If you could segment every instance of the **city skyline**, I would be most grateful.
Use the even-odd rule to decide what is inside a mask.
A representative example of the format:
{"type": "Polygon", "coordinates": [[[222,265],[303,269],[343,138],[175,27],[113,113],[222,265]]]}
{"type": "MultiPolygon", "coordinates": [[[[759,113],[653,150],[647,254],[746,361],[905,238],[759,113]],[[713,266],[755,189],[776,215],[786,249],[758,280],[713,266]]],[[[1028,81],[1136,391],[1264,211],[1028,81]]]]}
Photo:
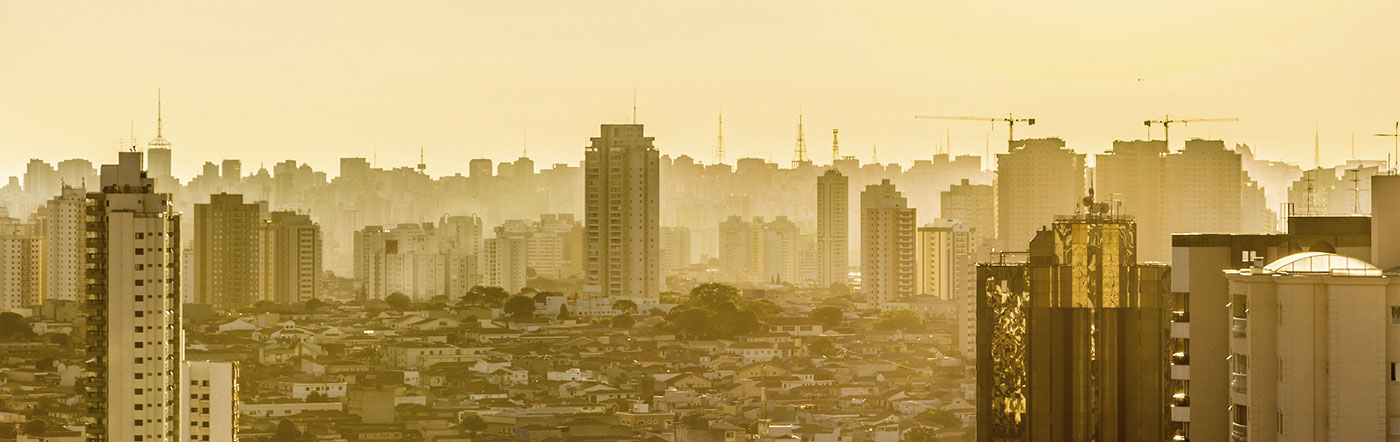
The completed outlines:
{"type": "MultiPolygon", "coordinates": [[[[1395,40],[1399,31],[1384,23],[1400,6],[1358,1],[1278,8],[1252,2],[1228,5],[1114,6],[1071,5],[1004,7],[939,3],[858,8],[837,3],[728,4],[705,8],[622,3],[625,14],[559,4],[552,15],[514,6],[427,6],[404,9],[362,5],[328,12],[313,2],[266,15],[249,6],[148,4],[138,7],[102,7],[55,24],[43,19],[62,11],[58,6],[7,4],[0,50],[11,61],[0,73],[14,80],[1,86],[0,162],[16,165],[38,153],[47,161],[107,153],[135,127],[140,146],[155,136],[155,89],[164,88],[166,135],[175,146],[174,175],[193,177],[203,157],[240,157],[251,170],[292,157],[325,171],[341,156],[377,157],[379,165],[414,165],[421,145],[435,176],[466,171],[469,158],[513,159],[526,149],[542,164],[578,162],[579,141],[597,122],[631,122],[633,90],[637,92],[638,122],[650,125],[662,152],[712,162],[716,114],[727,113],[727,158],[755,157],[785,164],[792,156],[800,108],[814,159],[825,159],[824,132],[842,128],[845,151],[867,162],[878,145],[882,162],[907,163],[930,155],[949,139],[954,154],[997,153],[1006,128],[985,123],[913,120],[914,114],[999,115],[1011,112],[1039,119],[1018,136],[1062,136],[1077,153],[1093,154],[1108,150],[1112,141],[1145,138],[1142,121],[1167,115],[1240,118],[1240,122],[1173,126],[1174,140],[1201,137],[1248,144],[1262,156],[1311,167],[1313,123],[1317,122],[1324,165],[1349,159],[1351,135],[1356,134],[1357,156],[1380,159],[1393,151],[1393,140],[1369,136],[1393,128],[1400,94],[1382,86],[1400,71],[1400,61],[1387,59],[1357,42],[1395,40]],[[644,56],[637,69],[621,69],[583,49],[603,45],[644,56]],[[511,38],[512,45],[494,46],[489,38],[511,38]],[[1115,35],[1112,43],[1093,38],[1102,33],[1115,35]]],[[[17,166],[4,166],[0,175],[19,175],[17,166]]]]}

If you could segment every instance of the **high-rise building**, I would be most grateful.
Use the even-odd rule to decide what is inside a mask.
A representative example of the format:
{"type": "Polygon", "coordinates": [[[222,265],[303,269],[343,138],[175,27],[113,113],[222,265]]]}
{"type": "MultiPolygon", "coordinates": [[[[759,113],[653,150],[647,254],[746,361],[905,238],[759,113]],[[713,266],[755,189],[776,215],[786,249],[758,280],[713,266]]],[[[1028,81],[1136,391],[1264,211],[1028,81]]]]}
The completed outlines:
{"type": "Polygon", "coordinates": [[[720,278],[725,281],[753,284],[765,284],[787,282],[799,282],[799,234],[797,226],[784,216],[780,216],[771,221],[765,222],[762,217],[754,217],[752,221],[744,221],[740,216],[733,216],[719,224],[720,278]]]}
{"type": "Polygon", "coordinates": [[[1085,156],[1066,148],[1063,140],[1055,138],[1017,140],[1011,143],[1009,153],[997,155],[996,187],[997,191],[997,239],[1001,250],[1016,250],[1027,245],[1037,231],[1053,222],[1055,216],[1073,213],[1085,191],[1085,156]]]}
{"type": "Polygon", "coordinates": [[[38,225],[22,222],[16,218],[0,217],[0,311],[17,311],[21,308],[40,305],[44,301],[45,267],[43,257],[45,238],[38,225]]]}
{"type": "Polygon", "coordinates": [[[1261,267],[1257,264],[1226,272],[1229,281],[1230,347],[1230,440],[1265,441],[1321,440],[1342,441],[1394,439],[1395,424],[1400,421],[1400,341],[1393,330],[1400,324],[1400,306],[1393,300],[1400,295],[1400,280],[1383,275],[1382,270],[1358,258],[1323,252],[1304,252],[1289,255],[1261,267]]]}
{"type": "Polygon", "coordinates": [[[58,193],[60,189],[60,181],[58,173],[53,166],[39,159],[31,159],[26,166],[26,171],[23,177],[24,181],[23,187],[24,191],[32,195],[45,199],[49,198],[58,193]]]}
{"type": "Polygon", "coordinates": [[[980,246],[980,237],[974,228],[952,219],[940,219],[917,229],[916,248],[916,294],[931,296],[944,300],[957,301],[958,309],[955,319],[958,324],[956,342],[959,351],[968,356],[975,355],[976,329],[975,300],[976,254],[980,246]]]}
{"type": "Polygon", "coordinates": [[[181,386],[182,338],[181,303],[178,297],[180,234],[180,216],[173,212],[169,194],[155,193],[155,179],[146,176],[140,152],[120,152],[118,165],[102,165],[100,191],[87,194],[86,217],[87,236],[86,349],[87,382],[83,386],[91,421],[85,433],[88,441],[184,442],[179,430],[184,404],[181,386]]]}
{"type": "Polygon", "coordinates": [[[1187,139],[1183,151],[1167,155],[1167,172],[1166,187],[1171,190],[1167,193],[1167,229],[1173,233],[1227,233],[1240,232],[1242,224],[1241,207],[1245,183],[1240,154],[1226,148],[1222,141],[1213,140],[1187,139]]]}
{"type": "Polygon", "coordinates": [[[659,157],[651,137],[645,137],[641,124],[606,124],[601,126],[601,136],[591,138],[591,145],[585,149],[585,293],[612,298],[656,298],[663,286],[660,272],[659,157]]]}
{"type": "Polygon", "coordinates": [[[940,192],[940,217],[963,224],[972,230],[978,248],[973,256],[976,261],[990,261],[990,246],[995,238],[996,230],[996,207],[995,192],[992,185],[971,184],[969,179],[962,179],[961,183],[951,185],[947,191],[940,192]]]}
{"type": "Polygon", "coordinates": [[[261,299],[274,301],[279,304],[290,304],[319,298],[319,285],[322,272],[322,239],[320,225],[311,220],[309,215],[286,211],[270,212],[270,217],[262,223],[261,241],[264,246],[260,254],[261,265],[262,291],[261,299]]]}
{"type": "Polygon", "coordinates": [[[516,232],[508,231],[498,226],[495,230],[495,237],[484,240],[480,262],[484,285],[502,287],[510,293],[517,293],[527,285],[530,260],[529,248],[531,236],[529,232],[516,232]]]}
{"type": "Polygon", "coordinates": [[[1170,392],[1173,396],[1170,415],[1172,436],[1195,441],[1226,441],[1230,433],[1231,417],[1227,411],[1231,403],[1230,344],[1232,337],[1230,310],[1222,307],[1230,304],[1230,284],[1224,271],[1272,262],[1291,254],[1302,252],[1334,252],[1357,259],[1368,259],[1376,248],[1373,242],[1387,235],[1377,235],[1370,218],[1351,216],[1331,217],[1289,217],[1287,234],[1173,234],[1172,308],[1170,392]]]}
{"type": "Polygon", "coordinates": [[[907,201],[887,178],[879,184],[868,185],[861,195],[861,288],[868,303],[884,302],[916,294],[915,247],[916,210],[907,206],[907,201]]]}
{"type": "Polygon", "coordinates": [[[255,203],[244,203],[243,195],[221,193],[211,195],[208,204],[196,204],[194,224],[195,234],[192,245],[195,252],[196,302],[230,310],[252,305],[257,302],[261,286],[261,225],[264,217],[262,205],[255,203]]]}
{"type": "Polygon", "coordinates": [[[838,283],[847,285],[850,268],[848,252],[849,238],[849,179],[835,169],[830,169],[817,178],[817,223],[816,244],[819,263],[818,285],[825,288],[838,283]]]}
{"type": "MultiPolygon", "coordinates": [[[[43,233],[45,237],[44,264],[46,268],[45,292],[48,299],[77,301],[84,298],[85,286],[85,238],[86,234],[85,217],[86,192],[84,188],[64,187],[61,191],[60,195],[48,201],[44,220],[43,233]]],[[[92,184],[98,184],[95,179],[92,184]]]]}
{"type": "Polygon", "coordinates": [[[1146,261],[1170,262],[1170,236],[1166,224],[1166,195],[1170,192],[1166,184],[1167,156],[1168,150],[1166,141],[1155,140],[1139,141],[1114,141],[1111,150],[1103,154],[1096,155],[1093,186],[1100,199],[1108,200],[1113,211],[1133,217],[1137,228],[1139,259],[1146,261]]]}
{"type": "Polygon", "coordinates": [[[83,159],[69,159],[61,161],[57,164],[57,171],[60,181],[63,186],[76,187],[86,187],[88,183],[97,184],[97,176],[96,171],[90,161],[83,159]]]}
{"type": "Polygon", "coordinates": [[[469,178],[490,178],[493,174],[492,160],[483,158],[478,158],[476,159],[472,159],[469,163],[469,178]]]}
{"type": "Polygon", "coordinates": [[[481,248],[480,219],[474,216],[451,216],[442,218],[436,227],[432,223],[412,224],[400,224],[392,228],[369,226],[354,233],[354,276],[361,283],[366,299],[382,299],[394,293],[400,293],[417,300],[427,300],[440,295],[459,297],[479,281],[478,252],[481,248]]]}
{"type": "Polygon", "coordinates": [[[1098,207],[1089,214],[1057,219],[1049,229],[1039,229],[1031,243],[1028,263],[979,264],[977,279],[977,437],[979,441],[1078,441],[1111,440],[1131,441],[1166,440],[1168,315],[1170,269],[1162,264],[1137,264],[1133,222],[1098,207]]]}
{"type": "Polygon", "coordinates": [[[184,392],[182,396],[187,397],[185,406],[181,407],[181,417],[182,433],[188,441],[233,442],[237,440],[238,420],[238,363],[231,361],[185,361],[181,372],[183,379],[184,392]]]}
{"type": "Polygon", "coordinates": [[[668,271],[680,269],[687,267],[691,264],[691,233],[689,228],[681,226],[666,226],[661,228],[661,248],[663,269],[668,271]]]}

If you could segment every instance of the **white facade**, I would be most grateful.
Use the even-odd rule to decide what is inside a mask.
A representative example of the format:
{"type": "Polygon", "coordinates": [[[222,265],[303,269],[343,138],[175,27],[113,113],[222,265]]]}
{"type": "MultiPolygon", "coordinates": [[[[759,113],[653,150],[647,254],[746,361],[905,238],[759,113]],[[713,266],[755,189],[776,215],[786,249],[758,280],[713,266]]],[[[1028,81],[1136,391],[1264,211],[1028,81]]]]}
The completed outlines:
{"type": "Polygon", "coordinates": [[[639,124],[601,125],[601,137],[594,137],[585,151],[585,292],[593,296],[637,298],[656,298],[662,289],[660,241],[659,157],[652,138],[643,135],[643,126],[639,124]]]}
{"type": "Polygon", "coordinates": [[[182,351],[181,306],[175,283],[179,260],[179,215],[173,213],[169,195],[154,193],[154,180],[145,176],[140,152],[120,152],[118,165],[103,165],[101,175],[101,192],[88,194],[87,235],[96,244],[88,249],[87,270],[101,274],[87,289],[89,331],[87,338],[89,379],[86,388],[89,409],[95,410],[96,420],[86,429],[92,441],[182,442],[179,425],[183,405],[180,381],[182,351]]]}
{"type": "Polygon", "coordinates": [[[816,245],[819,269],[817,282],[820,287],[830,287],[833,283],[848,284],[849,264],[849,178],[832,168],[817,178],[817,222],[816,245]]]}
{"type": "Polygon", "coordinates": [[[47,203],[47,214],[44,221],[44,231],[45,241],[44,258],[46,270],[46,299],[78,301],[84,297],[84,275],[85,263],[83,242],[85,237],[84,215],[86,192],[84,188],[64,187],[59,195],[47,203]]]}
{"type": "Polygon", "coordinates": [[[1287,256],[1261,268],[1226,271],[1231,299],[1230,358],[1231,435],[1236,440],[1261,441],[1319,441],[1400,440],[1400,282],[1361,260],[1328,253],[1306,252],[1287,256]]]}
{"type": "Polygon", "coordinates": [[[233,442],[236,438],[238,423],[238,366],[236,362],[186,361],[182,373],[186,402],[181,408],[184,440],[195,441],[233,442]]]}
{"type": "Polygon", "coordinates": [[[861,286],[868,303],[878,303],[890,301],[915,294],[916,284],[915,278],[916,252],[915,240],[916,210],[907,206],[907,201],[887,178],[882,183],[869,185],[861,195],[861,272],[861,286]]]}

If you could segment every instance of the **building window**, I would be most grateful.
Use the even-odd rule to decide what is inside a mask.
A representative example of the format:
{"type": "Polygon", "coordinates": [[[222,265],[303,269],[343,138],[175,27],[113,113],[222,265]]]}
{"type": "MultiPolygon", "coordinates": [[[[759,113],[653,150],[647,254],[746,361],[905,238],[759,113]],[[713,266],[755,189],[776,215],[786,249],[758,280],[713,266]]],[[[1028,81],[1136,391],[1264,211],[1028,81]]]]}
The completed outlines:
{"type": "Polygon", "coordinates": [[[1390,321],[1391,325],[1400,325],[1400,306],[1390,306],[1390,321]]]}
{"type": "Polygon", "coordinates": [[[1389,378],[1391,382],[1400,382],[1400,364],[1395,363],[1394,361],[1389,364],[1390,369],[1389,374],[1389,378]]]}

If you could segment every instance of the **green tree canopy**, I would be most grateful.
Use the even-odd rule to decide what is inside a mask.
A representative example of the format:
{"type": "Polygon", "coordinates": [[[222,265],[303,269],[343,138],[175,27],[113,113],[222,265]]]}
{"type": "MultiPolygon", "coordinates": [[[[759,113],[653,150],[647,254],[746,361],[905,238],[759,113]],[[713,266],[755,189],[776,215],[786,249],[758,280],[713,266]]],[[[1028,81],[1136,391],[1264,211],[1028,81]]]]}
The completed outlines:
{"type": "Polygon", "coordinates": [[[534,300],[531,296],[517,295],[509,298],[509,300],[505,303],[504,308],[505,313],[517,318],[527,318],[532,316],[537,308],[534,300]]]}
{"type": "Polygon", "coordinates": [[[635,326],[635,320],[631,315],[623,313],[615,316],[611,318],[611,324],[612,328],[623,329],[629,329],[635,326]]]}
{"type": "Polygon", "coordinates": [[[825,357],[837,355],[838,350],[834,343],[829,339],[825,337],[821,337],[811,341],[807,344],[808,354],[812,356],[825,357]]]}
{"type": "Polygon", "coordinates": [[[881,312],[878,319],[872,324],[872,328],[879,330],[900,330],[904,331],[921,329],[923,325],[923,321],[918,314],[910,310],[904,309],[898,309],[881,312]]]}
{"type": "Polygon", "coordinates": [[[830,329],[837,327],[842,323],[844,315],[843,311],[836,307],[821,307],[813,310],[810,314],[810,318],[822,323],[825,328],[830,329]]]}
{"type": "Polygon", "coordinates": [[[294,423],[284,419],[278,424],[272,440],[276,442],[293,442],[301,437],[301,433],[294,423]]]}
{"type": "Polygon", "coordinates": [[[402,293],[396,292],[391,294],[384,300],[389,307],[394,310],[401,311],[407,310],[411,307],[412,301],[410,298],[402,293]]]}
{"type": "Polygon", "coordinates": [[[613,303],[612,309],[626,313],[635,313],[638,309],[638,305],[634,302],[630,300],[625,299],[621,299],[613,303]]]}
{"type": "Polygon", "coordinates": [[[669,327],[687,339],[727,339],[760,331],[762,327],[757,314],[748,308],[753,304],[745,304],[745,308],[740,307],[743,302],[737,289],[727,285],[715,283],[708,283],[693,288],[683,304],[673,309],[667,316],[669,327]]]}
{"type": "Polygon", "coordinates": [[[506,290],[500,287],[492,286],[482,286],[478,285],[473,287],[463,296],[463,300],[470,304],[491,307],[500,307],[511,296],[506,290]]]}
{"type": "Polygon", "coordinates": [[[561,304],[558,315],[557,314],[557,319],[564,320],[572,318],[566,304],[561,304]]]}

